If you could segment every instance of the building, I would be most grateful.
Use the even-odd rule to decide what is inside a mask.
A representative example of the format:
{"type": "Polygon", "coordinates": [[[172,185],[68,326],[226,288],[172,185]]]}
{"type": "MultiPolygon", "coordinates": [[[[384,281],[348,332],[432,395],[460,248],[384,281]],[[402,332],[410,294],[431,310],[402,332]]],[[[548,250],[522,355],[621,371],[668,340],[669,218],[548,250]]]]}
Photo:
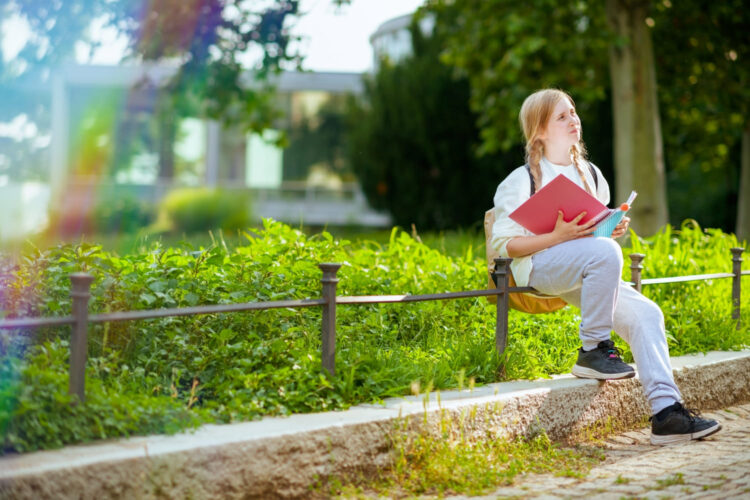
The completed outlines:
{"type": "MultiPolygon", "coordinates": [[[[377,68],[382,60],[385,59],[395,63],[400,61],[412,53],[412,46],[411,35],[409,29],[413,16],[412,14],[407,14],[389,20],[380,25],[370,38],[370,43],[373,49],[373,68],[377,68]]],[[[433,15],[428,15],[419,20],[419,27],[423,34],[429,34],[433,31],[435,23],[435,19],[433,15]]]]}
{"type": "MultiPolygon", "coordinates": [[[[48,207],[60,206],[61,211],[92,210],[93,196],[80,196],[95,190],[126,190],[144,201],[155,203],[169,190],[177,186],[207,186],[250,190],[254,215],[305,225],[355,225],[386,226],[391,222],[388,216],[370,209],[346,161],[343,147],[321,151],[315,144],[315,134],[320,125],[322,109],[329,122],[344,123],[335,116],[342,116],[346,99],[362,92],[361,74],[351,73],[283,72],[275,83],[277,90],[277,105],[284,115],[275,129],[266,131],[264,137],[223,127],[218,122],[189,118],[175,124],[171,164],[166,174],[160,141],[164,126],[155,122],[158,86],[173,74],[174,68],[159,66],[75,66],[62,67],[52,79],[51,88],[41,86],[26,93],[30,103],[47,103],[50,128],[37,131],[49,161],[47,172],[20,184],[0,175],[0,203],[9,205],[0,209],[0,239],[16,239],[45,224],[48,207]],[[272,143],[283,131],[288,135],[290,146],[282,149],[272,143]],[[117,162],[117,172],[103,176],[103,163],[117,162]],[[85,175],[69,178],[71,166],[85,175]]],[[[6,148],[19,147],[20,142],[0,145],[0,161],[12,154],[6,148]]]]}
{"type": "MultiPolygon", "coordinates": [[[[175,72],[175,67],[151,65],[93,66],[66,66],[55,72],[49,85],[39,84],[19,90],[31,107],[41,108],[42,123],[34,131],[33,154],[15,155],[9,151],[24,142],[0,138],[0,240],[17,238],[44,226],[49,207],[64,211],[92,210],[92,196],[72,195],[100,190],[126,190],[144,201],[156,203],[174,186],[213,186],[229,189],[244,189],[252,192],[253,214],[297,224],[316,225],[332,224],[387,226],[390,218],[369,208],[340,144],[331,143],[331,135],[339,135],[346,98],[362,94],[362,74],[344,73],[283,72],[276,82],[277,103],[284,117],[262,137],[223,127],[218,122],[189,118],[167,125],[155,120],[159,86],[175,72]],[[28,163],[15,171],[37,173],[14,180],[2,174],[3,162],[28,163]],[[287,135],[289,146],[282,149],[273,144],[283,131],[287,135]],[[72,166],[79,173],[73,181],[68,175],[72,166]],[[326,142],[316,137],[325,128],[326,142]],[[173,139],[165,146],[165,137],[173,139]],[[115,170],[104,174],[107,167],[115,170]]],[[[411,53],[410,27],[411,14],[385,21],[371,37],[375,69],[383,58],[396,62],[411,53]]],[[[419,25],[426,32],[432,30],[433,18],[424,18],[419,25]]]]}

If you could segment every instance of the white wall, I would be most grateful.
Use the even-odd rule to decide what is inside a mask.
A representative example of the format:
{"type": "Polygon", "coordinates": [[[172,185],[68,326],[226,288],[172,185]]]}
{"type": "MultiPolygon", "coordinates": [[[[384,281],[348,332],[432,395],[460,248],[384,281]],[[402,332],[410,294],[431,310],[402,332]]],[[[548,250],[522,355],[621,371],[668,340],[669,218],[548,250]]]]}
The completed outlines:
{"type": "Polygon", "coordinates": [[[0,241],[14,240],[44,229],[47,223],[47,213],[50,197],[50,190],[48,185],[39,183],[29,182],[25,183],[10,183],[0,186],[0,241]]]}

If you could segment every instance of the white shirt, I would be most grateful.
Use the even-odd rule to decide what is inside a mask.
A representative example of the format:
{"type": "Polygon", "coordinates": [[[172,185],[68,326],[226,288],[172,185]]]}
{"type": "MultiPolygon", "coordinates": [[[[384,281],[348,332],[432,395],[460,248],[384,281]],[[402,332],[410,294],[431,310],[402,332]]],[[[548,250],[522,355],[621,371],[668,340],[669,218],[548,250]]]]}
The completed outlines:
{"type": "MultiPolygon", "coordinates": [[[[530,176],[525,166],[521,166],[511,172],[499,185],[494,196],[495,214],[495,222],[492,229],[492,236],[491,245],[498,250],[500,256],[508,258],[506,246],[510,240],[519,236],[533,236],[534,234],[508,217],[508,216],[530,197],[530,176]]],[[[566,166],[555,164],[543,157],[540,163],[542,177],[541,186],[536,186],[537,191],[561,173],[583,188],[584,185],[576,168],[572,163],[566,166]]],[[[527,286],[532,267],[532,255],[514,258],[511,264],[511,270],[517,286],[527,286]]],[[[594,165],[597,174],[598,182],[596,198],[607,206],[610,200],[609,187],[600,170],[594,165]]],[[[593,190],[596,184],[586,163],[583,167],[584,174],[589,185],[593,190]]]]}

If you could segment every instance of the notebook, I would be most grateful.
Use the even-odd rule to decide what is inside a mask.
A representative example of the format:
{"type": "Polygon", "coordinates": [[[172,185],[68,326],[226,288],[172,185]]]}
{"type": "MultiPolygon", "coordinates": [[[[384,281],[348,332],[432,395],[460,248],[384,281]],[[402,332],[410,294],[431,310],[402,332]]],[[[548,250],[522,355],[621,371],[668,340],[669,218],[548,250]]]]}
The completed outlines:
{"type": "Polygon", "coordinates": [[[594,232],[591,234],[595,237],[610,237],[614,231],[615,227],[619,224],[623,217],[628,211],[637,195],[636,191],[632,191],[627,201],[621,204],[618,208],[611,210],[609,215],[596,224],[594,232]]]}
{"type": "Polygon", "coordinates": [[[563,218],[567,223],[584,211],[588,212],[579,223],[584,223],[593,220],[600,221],[615,211],[608,208],[592,195],[562,174],[560,174],[551,181],[545,185],[511,214],[510,218],[536,234],[550,233],[554,229],[558,215],[558,210],[563,211],[563,218]]]}

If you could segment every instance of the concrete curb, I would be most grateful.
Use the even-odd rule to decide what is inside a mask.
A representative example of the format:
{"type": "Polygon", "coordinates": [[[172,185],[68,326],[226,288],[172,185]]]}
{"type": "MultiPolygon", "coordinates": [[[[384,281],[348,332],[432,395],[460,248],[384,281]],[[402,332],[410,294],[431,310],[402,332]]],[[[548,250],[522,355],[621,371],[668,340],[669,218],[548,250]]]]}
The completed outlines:
{"type": "MultiPolygon", "coordinates": [[[[649,412],[638,378],[607,382],[577,379],[568,374],[548,380],[499,383],[465,391],[450,391],[429,396],[390,399],[383,405],[361,405],[345,411],[302,415],[227,425],[205,425],[195,432],[170,436],[149,436],[0,458],[0,498],[93,498],[114,497],[155,498],[159,497],[200,498],[298,498],[310,496],[310,487],[326,476],[368,472],[391,462],[391,437],[394,429],[434,428],[431,424],[441,421],[443,426],[492,437],[510,437],[532,434],[543,427],[552,438],[563,438],[612,421],[627,425],[640,422],[649,412]]],[[[750,350],[678,357],[672,359],[676,379],[687,405],[707,411],[750,402],[750,350]]]]}

